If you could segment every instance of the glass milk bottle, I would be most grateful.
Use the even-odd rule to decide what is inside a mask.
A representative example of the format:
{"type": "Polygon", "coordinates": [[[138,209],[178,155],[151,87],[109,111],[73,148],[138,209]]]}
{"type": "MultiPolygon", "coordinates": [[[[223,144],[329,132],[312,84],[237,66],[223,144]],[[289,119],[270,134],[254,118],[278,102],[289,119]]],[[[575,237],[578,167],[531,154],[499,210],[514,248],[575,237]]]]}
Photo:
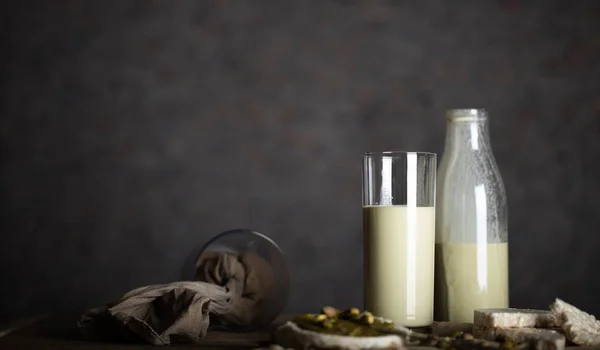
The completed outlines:
{"type": "Polygon", "coordinates": [[[504,186],[490,146],[487,112],[481,109],[457,109],[447,111],[447,127],[445,148],[437,176],[436,215],[436,227],[435,318],[440,321],[461,322],[473,322],[474,310],[484,308],[507,308],[509,302],[508,267],[507,202],[504,186]]]}

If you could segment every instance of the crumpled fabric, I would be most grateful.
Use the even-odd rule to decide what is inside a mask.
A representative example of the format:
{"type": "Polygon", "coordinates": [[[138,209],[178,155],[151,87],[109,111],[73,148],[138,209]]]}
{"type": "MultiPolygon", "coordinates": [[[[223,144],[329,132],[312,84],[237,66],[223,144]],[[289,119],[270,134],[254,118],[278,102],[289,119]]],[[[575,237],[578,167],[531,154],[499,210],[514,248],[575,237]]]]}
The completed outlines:
{"type": "Polygon", "coordinates": [[[216,324],[228,327],[243,326],[255,322],[261,306],[269,294],[272,284],[268,278],[264,278],[269,265],[257,255],[249,253],[238,256],[232,254],[208,252],[202,255],[201,260],[197,261],[196,281],[179,282],[141,287],[128,292],[116,302],[105,306],[92,309],[83,314],[78,324],[81,331],[90,338],[121,340],[128,339],[132,340],[141,339],[148,343],[156,345],[168,345],[174,343],[199,343],[205,336],[212,319],[216,324]]]}

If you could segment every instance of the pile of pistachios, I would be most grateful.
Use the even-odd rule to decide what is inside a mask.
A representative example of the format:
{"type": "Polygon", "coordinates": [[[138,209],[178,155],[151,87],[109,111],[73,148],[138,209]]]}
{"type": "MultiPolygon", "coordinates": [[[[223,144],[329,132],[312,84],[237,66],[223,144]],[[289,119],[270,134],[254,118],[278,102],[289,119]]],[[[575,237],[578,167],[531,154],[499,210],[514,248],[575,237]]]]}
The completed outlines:
{"type": "Polygon", "coordinates": [[[320,312],[316,314],[306,314],[298,315],[293,321],[302,328],[323,333],[362,337],[360,336],[375,336],[384,335],[382,328],[392,329],[394,325],[392,321],[376,317],[369,311],[361,311],[356,308],[347,309],[343,311],[330,306],[322,307],[320,312]]]}
{"type": "Polygon", "coordinates": [[[499,349],[519,349],[524,350],[528,348],[527,344],[516,344],[510,341],[496,342],[476,339],[469,333],[458,332],[449,337],[442,337],[429,333],[420,333],[401,326],[396,327],[392,321],[374,315],[368,311],[361,311],[356,308],[340,310],[330,306],[326,306],[321,309],[319,313],[311,314],[302,314],[295,317],[293,321],[301,328],[327,334],[332,334],[359,337],[388,335],[393,334],[403,337],[409,345],[428,346],[451,350],[499,349]]]}

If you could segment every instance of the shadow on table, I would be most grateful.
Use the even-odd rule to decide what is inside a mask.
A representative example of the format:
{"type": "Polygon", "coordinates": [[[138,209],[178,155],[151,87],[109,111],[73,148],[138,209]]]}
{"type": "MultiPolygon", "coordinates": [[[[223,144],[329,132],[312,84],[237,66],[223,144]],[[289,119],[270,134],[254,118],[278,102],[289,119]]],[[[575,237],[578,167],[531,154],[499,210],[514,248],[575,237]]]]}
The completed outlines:
{"type": "Polygon", "coordinates": [[[40,338],[50,340],[77,341],[88,341],[110,343],[141,343],[141,339],[122,332],[122,328],[108,320],[105,325],[107,330],[106,334],[89,337],[84,335],[77,326],[79,315],[70,315],[66,316],[59,316],[42,318],[32,324],[15,329],[7,336],[13,337],[40,338]]]}
{"type": "MultiPolygon", "coordinates": [[[[103,333],[84,335],[77,326],[79,315],[67,315],[42,318],[31,324],[17,328],[4,337],[0,338],[0,348],[31,349],[37,348],[78,349],[96,348],[100,346],[108,349],[129,349],[153,346],[146,343],[139,337],[127,331],[112,319],[102,320],[103,333]]],[[[241,349],[255,348],[267,344],[271,341],[271,333],[266,330],[260,332],[238,333],[210,331],[200,344],[206,349],[214,348],[241,349]]],[[[174,344],[170,348],[185,348],[197,346],[192,344],[174,344]]]]}

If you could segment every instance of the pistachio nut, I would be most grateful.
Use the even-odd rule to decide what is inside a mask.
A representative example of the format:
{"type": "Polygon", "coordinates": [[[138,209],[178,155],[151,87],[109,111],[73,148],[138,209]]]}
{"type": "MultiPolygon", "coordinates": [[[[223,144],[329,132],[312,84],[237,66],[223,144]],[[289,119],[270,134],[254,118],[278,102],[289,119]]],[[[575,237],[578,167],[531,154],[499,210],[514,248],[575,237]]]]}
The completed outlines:
{"type": "Polygon", "coordinates": [[[356,308],[351,308],[347,310],[347,314],[354,317],[359,316],[360,312],[360,310],[356,308]]]}
{"type": "Polygon", "coordinates": [[[374,322],[374,318],[373,314],[367,311],[365,311],[360,317],[360,321],[368,325],[372,325],[374,322]]]}
{"type": "Polygon", "coordinates": [[[335,317],[339,315],[340,314],[340,310],[330,306],[326,306],[322,308],[321,313],[325,314],[328,317],[335,317]]]}
{"type": "Polygon", "coordinates": [[[318,322],[322,322],[326,320],[327,319],[327,315],[323,314],[318,314],[317,316],[316,314],[315,320],[318,322]]]}

